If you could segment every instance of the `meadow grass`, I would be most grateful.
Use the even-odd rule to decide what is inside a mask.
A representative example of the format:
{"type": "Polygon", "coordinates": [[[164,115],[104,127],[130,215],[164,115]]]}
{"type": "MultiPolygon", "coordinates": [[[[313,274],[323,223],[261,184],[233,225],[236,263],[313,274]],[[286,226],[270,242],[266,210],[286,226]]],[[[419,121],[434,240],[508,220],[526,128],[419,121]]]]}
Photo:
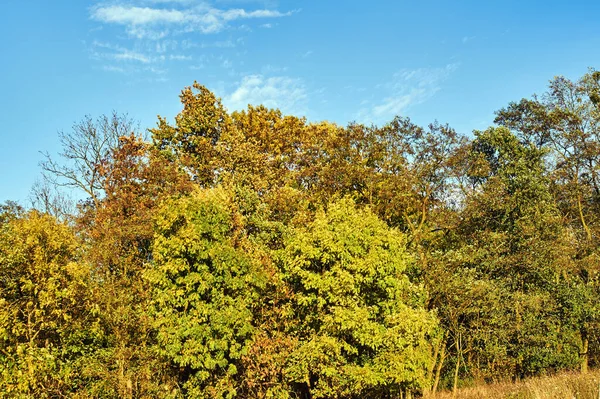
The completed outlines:
{"type": "Polygon", "coordinates": [[[430,399],[479,399],[494,398],[527,399],[600,399],[600,370],[594,370],[584,374],[572,372],[542,377],[528,379],[514,383],[497,383],[466,388],[459,389],[454,397],[452,391],[439,392],[434,395],[429,396],[430,399]]]}

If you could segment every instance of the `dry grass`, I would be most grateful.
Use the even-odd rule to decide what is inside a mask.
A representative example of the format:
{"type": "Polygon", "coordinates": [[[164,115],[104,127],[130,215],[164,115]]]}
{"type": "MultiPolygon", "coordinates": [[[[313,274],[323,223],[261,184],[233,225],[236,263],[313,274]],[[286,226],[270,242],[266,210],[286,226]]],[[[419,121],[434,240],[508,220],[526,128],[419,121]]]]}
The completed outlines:
{"type": "Polygon", "coordinates": [[[481,399],[494,398],[527,399],[600,399],[600,370],[595,370],[585,374],[577,373],[564,373],[553,376],[534,378],[515,383],[502,383],[478,386],[470,388],[466,388],[458,390],[457,395],[453,398],[452,392],[441,392],[431,396],[430,399],[481,399]]]}

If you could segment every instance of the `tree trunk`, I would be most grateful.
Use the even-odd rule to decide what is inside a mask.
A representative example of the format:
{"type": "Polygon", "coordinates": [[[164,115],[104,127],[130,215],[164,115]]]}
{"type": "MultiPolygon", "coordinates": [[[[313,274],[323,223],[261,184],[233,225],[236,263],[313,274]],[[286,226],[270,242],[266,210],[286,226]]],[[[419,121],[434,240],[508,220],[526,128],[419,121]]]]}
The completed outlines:
{"type": "Polygon", "coordinates": [[[442,369],[446,354],[445,355],[446,345],[446,340],[444,339],[441,346],[440,351],[439,362],[437,363],[437,367],[435,375],[435,378],[433,386],[432,391],[435,394],[437,391],[440,379],[441,373],[441,369],[442,369]]]}
{"type": "Polygon", "coordinates": [[[581,334],[581,347],[580,360],[581,362],[580,367],[581,373],[587,373],[588,369],[588,354],[589,340],[587,334],[587,332],[583,331],[579,334],[581,334]]]}
{"type": "Polygon", "coordinates": [[[457,358],[454,376],[454,381],[453,385],[452,398],[455,398],[457,394],[457,386],[459,370],[460,362],[460,358],[458,355],[457,358]]]}
{"type": "Polygon", "coordinates": [[[433,374],[436,367],[438,356],[441,350],[441,346],[445,344],[444,339],[444,333],[441,338],[434,347],[433,360],[428,368],[426,377],[429,384],[423,391],[423,396],[426,397],[432,392],[433,384],[433,374]]]}
{"type": "Polygon", "coordinates": [[[456,341],[457,350],[457,354],[456,365],[454,375],[454,380],[453,387],[452,398],[455,398],[457,393],[457,388],[459,369],[460,365],[461,349],[461,336],[459,332],[457,343],[456,341]]]}

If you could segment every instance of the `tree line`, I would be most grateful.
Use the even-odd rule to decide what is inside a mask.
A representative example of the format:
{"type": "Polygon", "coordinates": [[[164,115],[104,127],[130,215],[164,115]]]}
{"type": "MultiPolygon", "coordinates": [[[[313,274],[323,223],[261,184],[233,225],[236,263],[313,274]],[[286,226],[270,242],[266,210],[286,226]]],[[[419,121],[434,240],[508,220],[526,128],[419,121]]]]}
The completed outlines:
{"type": "Polygon", "coordinates": [[[242,112],[228,112],[218,97],[198,83],[184,89],[180,97],[183,109],[172,122],[160,117],[146,140],[126,114],[84,119],[59,137],[64,148],[58,159],[45,154],[44,181],[34,188],[29,209],[10,201],[0,206],[0,390],[5,397],[144,398],[405,398],[476,383],[513,380],[565,370],[586,370],[600,361],[600,72],[592,70],[576,81],[556,76],[544,94],[512,103],[497,112],[494,126],[466,137],[437,122],[423,128],[400,116],[384,125],[316,123],[261,106],[250,106],[242,112]],[[65,196],[64,186],[78,189],[86,197],[72,206],[65,196]]]}

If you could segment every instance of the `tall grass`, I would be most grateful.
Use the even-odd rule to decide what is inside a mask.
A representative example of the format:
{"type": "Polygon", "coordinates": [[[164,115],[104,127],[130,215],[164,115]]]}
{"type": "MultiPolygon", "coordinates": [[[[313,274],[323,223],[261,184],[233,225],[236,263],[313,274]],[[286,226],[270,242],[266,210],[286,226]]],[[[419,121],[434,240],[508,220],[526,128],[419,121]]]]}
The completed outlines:
{"type": "Polygon", "coordinates": [[[451,392],[440,392],[429,397],[429,399],[480,399],[495,398],[518,399],[600,399],[600,370],[595,370],[585,374],[570,372],[572,373],[563,373],[552,376],[534,378],[515,383],[501,383],[477,386],[469,388],[459,389],[455,397],[451,392]]]}

